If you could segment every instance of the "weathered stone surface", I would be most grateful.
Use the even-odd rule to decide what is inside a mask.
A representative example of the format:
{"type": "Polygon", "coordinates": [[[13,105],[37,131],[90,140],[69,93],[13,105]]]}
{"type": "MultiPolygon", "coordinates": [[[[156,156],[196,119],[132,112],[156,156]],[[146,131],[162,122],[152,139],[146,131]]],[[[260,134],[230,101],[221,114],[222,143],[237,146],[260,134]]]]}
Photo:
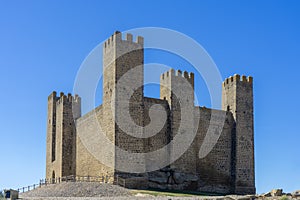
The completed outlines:
{"type": "Polygon", "coordinates": [[[294,191],[291,195],[294,197],[300,197],[300,190],[296,190],[298,191],[294,191]]]}
{"type": "Polygon", "coordinates": [[[70,175],[85,176],[110,176],[109,182],[116,182],[116,177],[131,180],[134,187],[138,186],[137,182],[143,180],[149,187],[161,189],[182,190],[189,190],[227,194],[255,194],[254,157],[253,108],[253,78],[236,75],[225,80],[223,84],[222,106],[223,110],[214,110],[194,105],[194,74],[171,69],[160,76],[160,99],[145,97],[143,88],[144,76],[144,55],[143,38],[139,36],[135,42],[130,34],[123,40],[120,32],[116,32],[103,44],[103,104],[81,117],[81,106],[80,97],[61,94],[59,98],[53,92],[48,99],[46,178],[56,178],[70,175]],[[88,149],[84,142],[87,139],[97,138],[102,132],[112,144],[113,148],[109,148],[101,142],[90,145],[88,149]],[[136,164],[139,165],[140,173],[123,173],[120,167],[129,169],[136,164]],[[119,149],[136,154],[142,155],[141,159],[136,159],[132,156],[124,156],[119,149]],[[177,135],[187,139],[191,137],[191,141],[173,143],[177,135]],[[159,158],[146,154],[160,150],[159,158]],[[124,100],[124,96],[128,95],[129,91],[133,91],[128,101],[124,100]],[[148,137],[135,137],[128,134],[129,132],[148,137]],[[163,122],[154,125],[149,129],[145,128],[155,122],[163,122]],[[176,157],[178,150],[187,149],[176,157]],[[156,131],[154,135],[149,134],[154,130],[156,131]],[[167,149],[163,147],[172,143],[167,149]],[[102,162],[109,163],[109,166],[102,162]],[[101,125],[101,130],[97,127],[101,125]]]}
{"type": "Polygon", "coordinates": [[[281,189],[274,189],[270,192],[272,196],[282,196],[283,194],[283,190],[281,189]]]}

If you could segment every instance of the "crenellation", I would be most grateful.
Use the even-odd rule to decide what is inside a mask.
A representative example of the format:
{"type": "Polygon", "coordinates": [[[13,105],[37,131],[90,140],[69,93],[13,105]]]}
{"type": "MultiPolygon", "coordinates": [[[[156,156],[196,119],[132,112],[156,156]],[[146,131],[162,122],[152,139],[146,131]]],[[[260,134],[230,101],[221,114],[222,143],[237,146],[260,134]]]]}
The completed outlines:
{"type": "Polygon", "coordinates": [[[174,69],[170,69],[169,72],[170,77],[175,76],[175,70],[174,69]]]}
{"type": "Polygon", "coordinates": [[[54,99],[56,101],[58,97],[57,98],[57,93],[58,92],[54,91],[48,96],[48,101],[54,99]]]}
{"type": "Polygon", "coordinates": [[[183,74],[184,78],[189,79],[190,79],[189,73],[186,71],[184,71],[183,74]]]}
{"type": "Polygon", "coordinates": [[[144,43],[144,38],[140,36],[138,36],[137,39],[137,43],[143,45],[144,43]]]}
{"type": "Polygon", "coordinates": [[[126,40],[129,42],[133,42],[133,35],[129,33],[127,33],[126,36],[126,40]]]}
{"type": "Polygon", "coordinates": [[[81,97],[77,94],[75,94],[74,98],[74,102],[81,103],[81,97]]]}
{"type": "Polygon", "coordinates": [[[244,75],[242,75],[242,80],[240,81],[244,82],[247,82],[247,77],[244,75]]]}
{"type": "Polygon", "coordinates": [[[176,72],[175,76],[182,76],[182,71],[180,70],[176,70],[176,72]]]}
{"type": "Polygon", "coordinates": [[[236,74],[234,76],[234,81],[240,81],[241,80],[240,75],[236,74]]]}
{"type": "Polygon", "coordinates": [[[72,97],[71,93],[68,93],[68,94],[67,98],[69,102],[72,102],[73,101],[73,97],[72,97]]]}
{"type": "Polygon", "coordinates": [[[223,81],[223,86],[224,88],[227,84],[229,87],[229,84],[239,82],[249,83],[253,83],[253,77],[250,76],[246,77],[245,75],[241,76],[237,74],[236,74],[232,77],[231,75],[229,78],[225,79],[224,83],[223,81]]]}
{"type": "Polygon", "coordinates": [[[143,47],[144,42],[144,38],[140,36],[138,36],[136,37],[136,41],[133,41],[133,35],[129,33],[126,33],[126,38],[123,39],[122,33],[118,31],[117,31],[105,41],[103,45],[105,51],[105,53],[108,48],[112,48],[115,47],[115,44],[118,43],[126,42],[130,44],[135,44],[142,45],[143,47]]]}
{"type": "Polygon", "coordinates": [[[176,71],[173,69],[171,69],[161,74],[160,79],[163,80],[164,80],[169,77],[181,77],[187,79],[190,83],[193,79],[194,81],[194,73],[190,72],[189,74],[187,71],[176,70],[176,71]]]}
{"type": "MultiPolygon", "coordinates": [[[[143,86],[135,90],[129,102],[129,118],[122,109],[128,109],[121,104],[124,94],[117,83],[124,74],[129,76],[122,88],[130,87],[136,83],[143,85],[144,45],[144,38],[139,36],[134,40],[133,35],[128,32],[123,40],[122,33],[117,31],[103,43],[103,104],[81,117],[81,99],[79,95],[65,94],[61,92],[58,98],[54,90],[48,98],[46,178],[55,178],[69,175],[88,176],[112,176],[110,182],[116,181],[115,177],[128,178],[128,183],[137,176],[133,173],[121,173],[118,167],[135,163],[142,164],[141,168],[146,171],[154,165],[159,164],[161,160],[145,156],[140,160],[133,160],[129,157],[122,156],[116,149],[109,150],[103,145],[98,145],[99,154],[103,152],[110,152],[109,156],[105,154],[105,159],[110,161],[112,166],[106,166],[91,154],[84,143],[84,139],[98,137],[99,131],[103,131],[112,144],[130,152],[145,154],[160,149],[171,142],[176,134],[191,134],[195,129],[196,133],[192,143],[177,160],[166,167],[156,171],[140,174],[148,187],[175,190],[192,190],[206,192],[227,194],[232,193],[255,193],[253,122],[253,77],[236,74],[224,80],[222,95],[222,111],[194,105],[194,73],[185,71],[170,69],[160,75],[160,99],[144,97],[143,86]],[[156,120],[164,123],[156,135],[146,138],[135,138],[122,129],[116,121],[122,120],[126,126],[130,116],[136,125],[145,127],[156,120]],[[218,137],[215,144],[205,157],[200,157],[200,150],[205,143],[206,135],[218,137]],[[191,121],[181,117],[183,113],[187,113],[191,121]],[[166,120],[160,113],[161,109],[166,112],[166,120]],[[141,66],[135,72],[131,72],[132,67],[141,66]],[[116,109],[112,112],[112,104],[116,109]],[[85,138],[80,138],[81,134],[85,138]]],[[[165,160],[170,160],[180,146],[170,146],[161,154],[165,160]]],[[[139,129],[139,134],[148,134],[146,129],[139,129]]],[[[132,184],[138,188],[141,184],[137,181],[132,184]]],[[[129,130],[134,130],[133,125],[128,123],[129,130]]],[[[209,146],[214,138],[209,138],[209,146]]]]}
{"type": "Polygon", "coordinates": [[[249,83],[253,83],[253,77],[249,76],[248,75],[247,80],[249,83]]]}
{"type": "Polygon", "coordinates": [[[58,97],[56,96],[56,92],[54,92],[49,95],[48,99],[52,97],[55,97],[56,103],[58,105],[64,102],[68,102],[81,103],[81,97],[77,94],[76,93],[73,97],[71,93],[69,93],[66,95],[62,92],[60,92],[60,96],[58,97]]]}

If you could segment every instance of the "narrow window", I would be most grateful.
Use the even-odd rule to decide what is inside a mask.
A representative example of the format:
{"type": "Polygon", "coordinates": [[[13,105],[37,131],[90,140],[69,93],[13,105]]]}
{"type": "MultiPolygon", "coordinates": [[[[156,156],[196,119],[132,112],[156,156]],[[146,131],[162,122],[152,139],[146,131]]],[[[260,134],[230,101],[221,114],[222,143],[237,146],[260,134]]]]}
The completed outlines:
{"type": "Polygon", "coordinates": [[[52,158],[52,162],[54,162],[56,158],[55,153],[56,155],[56,132],[55,128],[53,128],[52,133],[52,152],[51,150],[52,158]]]}

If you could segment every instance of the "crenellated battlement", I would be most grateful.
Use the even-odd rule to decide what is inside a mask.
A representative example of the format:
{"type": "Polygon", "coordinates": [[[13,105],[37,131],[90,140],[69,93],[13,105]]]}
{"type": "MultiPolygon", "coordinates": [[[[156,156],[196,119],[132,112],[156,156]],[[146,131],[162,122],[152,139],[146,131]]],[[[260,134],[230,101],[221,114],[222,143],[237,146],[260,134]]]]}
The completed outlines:
{"type": "Polygon", "coordinates": [[[104,42],[103,46],[105,49],[111,47],[112,45],[113,47],[116,42],[125,42],[134,44],[138,44],[143,45],[144,43],[144,38],[138,35],[135,41],[133,41],[133,35],[129,33],[126,34],[126,38],[124,39],[122,39],[122,33],[119,31],[117,31],[112,35],[104,42]]]}
{"type": "Polygon", "coordinates": [[[81,99],[76,93],[75,96],[72,96],[71,93],[69,93],[66,95],[62,92],[61,91],[59,96],[57,96],[57,92],[55,91],[54,91],[49,95],[48,99],[54,98],[54,99],[56,102],[56,104],[59,104],[63,102],[69,102],[80,103],[81,101],[81,99]]]}
{"type": "Polygon", "coordinates": [[[167,71],[162,74],[161,75],[161,80],[165,80],[173,76],[174,77],[182,77],[188,80],[189,81],[194,80],[194,73],[190,72],[189,74],[187,71],[176,70],[176,71],[173,69],[171,69],[167,71]]]}
{"type": "Polygon", "coordinates": [[[253,77],[249,76],[247,77],[244,75],[241,76],[237,74],[233,75],[235,76],[230,76],[229,78],[225,79],[224,83],[223,81],[223,86],[227,85],[233,82],[241,82],[248,83],[252,84],[253,82],[253,77]]]}
{"type": "MultiPolygon", "coordinates": [[[[70,93],[52,92],[48,98],[47,140],[46,178],[51,180],[71,176],[108,176],[112,177],[108,182],[115,182],[117,177],[130,180],[126,187],[138,188],[143,187],[162,188],[172,190],[194,190],[198,192],[226,194],[255,194],[254,133],[253,78],[236,74],[226,79],[222,84],[222,110],[217,110],[204,107],[195,106],[195,94],[199,89],[195,87],[195,74],[189,71],[169,69],[160,75],[159,99],[144,96],[144,67],[145,59],[144,38],[139,36],[117,31],[103,43],[102,56],[103,62],[102,105],[81,117],[81,98],[70,93]],[[144,155],[135,158],[129,155],[123,156],[117,148],[109,148],[104,140],[99,137],[99,133],[107,137],[110,143],[126,152],[144,155]],[[159,151],[159,155],[147,156],[147,153],[159,151]],[[186,146],[182,155],[177,152],[186,146]],[[93,156],[91,151],[101,157],[93,156]],[[177,181],[177,174],[182,180],[177,181]],[[127,94],[128,89],[134,93],[127,94]],[[137,166],[135,171],[132,166],[137,166]]],[[[216,91],[208,91],[213,93],[218,92],[220,88],[216,86],[216,91]]],[[[214,82],[220,86],[218,81],[214,82]]]]}

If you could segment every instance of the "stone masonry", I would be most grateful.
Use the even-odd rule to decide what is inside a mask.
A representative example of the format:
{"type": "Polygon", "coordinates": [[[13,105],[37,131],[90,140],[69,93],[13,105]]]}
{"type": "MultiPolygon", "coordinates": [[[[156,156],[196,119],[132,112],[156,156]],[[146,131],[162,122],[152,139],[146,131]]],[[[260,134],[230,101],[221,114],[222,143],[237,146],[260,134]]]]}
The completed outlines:
{"type": "Polygon", "coordinates": [[[135,188],[150,188],[174,190],[186,190],[225,194],[254,194],[255,192],[253,103],[253,78],[244,76],[236,75],[225,80],[222,86],[222,110],[216,110],[194,105],[194,74],[171,69],[160,76],[160,99],[145,97],[143,89],[144,74],[144,39],[138,36],[135,42],[131,34],[126,34],[126,39],[122,39],[121,33],[117,31],[103,44],[103,104],[81,117],[81,97],[75,95],[60,93],[59,97],[54,91],[48,98],[47,139],[46,170],[46,179],[60,178],[71,175],[80,176],[108,176],[111,183],[118,183],[119,178],[126,181],[126,187],[135,188]],[[138,173],[122,171],[125,166],[129,168],[132,166],[138,166],[138,173]],[[141,155],[137,158],[133,156],[124,156],[120,150],[141,155]],[[145,153],[159,151],[160,159],[150,156],[145,153]],[[96,140],[100,133],[106,135],[107,141],[100,141],[96,140]],[[177,138],[191,138],[191,142],[187,140],[176,144],[177,138]],[[177,157],[177,151],[186,148],[183,154],[177,157]],[[213,139],[207,140],[209,134],[217,138],[214,144],[213,139]],[[199,156],[199,151],[207,151],[206,156],[199,156]],[[88,146],[84,144],[86,140],[95,141],[88,146]],[[212,143],[214,148],[210,149],[204,145],[212,143]],[[113,147],[109,148],[105,145],[109,141],[113,147]],[[150,125],[161,122],[164,124],[151,126],[150,125]],[[161,168],[153,170],[155,166],[161,166],[161,168]],[[151,131],[156,131],[154,135],[150,135],[151,131]],[[161,164],[170,162],[166,165],[161,164]]]}

